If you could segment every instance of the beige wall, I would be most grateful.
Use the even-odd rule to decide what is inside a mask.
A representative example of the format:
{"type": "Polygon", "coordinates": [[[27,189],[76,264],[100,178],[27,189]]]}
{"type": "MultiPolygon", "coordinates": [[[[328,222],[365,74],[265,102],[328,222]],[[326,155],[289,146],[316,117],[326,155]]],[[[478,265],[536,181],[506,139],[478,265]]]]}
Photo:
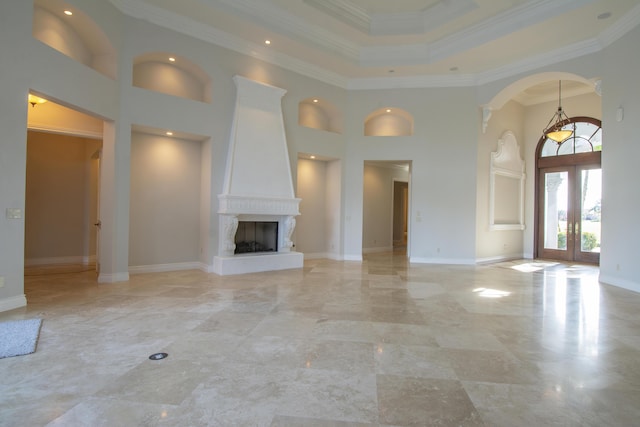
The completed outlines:
{"type": "Polygon", "coordinates": [[[92,139],[30,131],[28,132],[25,216],[25,264],[35,264],[76,262],[89,262],[96,252],[96,232],[92,222],[96,217],[97,197],[96,160],[91,157],[101,147],[101,142],[92,139]]]}
{"type": "Polygon", "coordinates": [[[131,189],[130,214],[129,265],[134,268],[141,266],[198,262],[200,252],[200,196],[202,143],[140,133],[132,134],[131,155],[131,189]]]}

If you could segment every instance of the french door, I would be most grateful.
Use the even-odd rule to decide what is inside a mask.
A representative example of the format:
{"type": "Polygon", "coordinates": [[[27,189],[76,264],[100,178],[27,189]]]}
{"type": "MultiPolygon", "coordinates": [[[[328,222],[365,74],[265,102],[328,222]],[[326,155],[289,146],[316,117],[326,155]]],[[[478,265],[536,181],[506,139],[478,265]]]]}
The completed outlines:
{"type": "Polygon", "coordinates": [[[599,263],[600,249],[601,170],[599,162],[595,164],[579,164],[541,168],[539,172],[538,233],[538,257],[545,258],[592,263],[599,263]]]}

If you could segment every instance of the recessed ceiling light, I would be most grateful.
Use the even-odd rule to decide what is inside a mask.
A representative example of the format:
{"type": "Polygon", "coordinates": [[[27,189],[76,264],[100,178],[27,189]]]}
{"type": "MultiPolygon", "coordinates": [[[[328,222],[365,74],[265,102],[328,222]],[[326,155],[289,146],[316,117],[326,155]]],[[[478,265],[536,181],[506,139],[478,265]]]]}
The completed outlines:
{"type": "Polygon", "coordinates": [[[386,109],[386,112],[389,113],[391,112],[391,109],[386,109]]]}
{"type": "Polygon", "coordinates": [[[459,70],[460,69],[456,66],[454,66],[450,68],[449,71],[454,72],[459,70]]]}
{"type": "Polygon", "coordinates": [[[393,73],[396,71],[394,69],[390,69],[389,68],[388,73],[393,73]]]}
{"type": "Polygon", "coordinates": [[[271,41],[269,40],[265,40],[265,42],[263,42],[267,45],[270,45],[271,43],[271,41]]]}
{"type": "Polygon", "coordinates": [[[173,132],[169,131],[167,131],[166,134],[168,136],[172,136],[173,134],[173,132]]]}
{"type": "Polygon", "coordinates": [[[69,10],[65,10],[64,13],[64,14],[68,16],[72,16],[73,14],[73,12],[69,10]]]}
{"type": "Polygon", "coordinates": [[[310,154],[310,159],[315,159],[316,157],[317,156],[311,155],[310,154]]]}
{"type": "Polygon", "coordinates": [[[314,104],[315,103],[318,103],[320,101],[317,99],[313,99],[314,104]]]}
{"type": "Polygon", "coordinates": [[[605,12],[600,14],[596,17],[600,20],[603,20],[609,18],[611,16],[611,12],[605,12]]]}
{"type": "Polygon", "coordinates": [[[176,61],[175,57],[170,57],[168,58],[170,62],[174,62],[176,61]]]}

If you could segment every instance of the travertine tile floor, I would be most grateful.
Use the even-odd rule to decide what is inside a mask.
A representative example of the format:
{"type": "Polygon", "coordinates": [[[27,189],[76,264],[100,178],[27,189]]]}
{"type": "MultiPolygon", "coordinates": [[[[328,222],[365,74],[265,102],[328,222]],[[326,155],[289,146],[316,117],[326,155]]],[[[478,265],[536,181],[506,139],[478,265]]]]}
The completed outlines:
{"type": "Polygon", "coordinates": [[[41,317],[44,321],[36,354],[0,360],[0,425],[5,426],[409,426],[631,426],[640,424],[640,294],[597,283],[598,268],[522,260],[482,266],[409,265],[401,254],[375,254],[362,263],[321,260],[307,261],[303,270],[222,277],[197,271],[134,275],[129,282],[97,285],[92,271],[26,276],[27,308],[0,313],[0,320],[41,317]],[[159,361],[148,360],[149,354],[166,351],[170,357],[159,361]]]}

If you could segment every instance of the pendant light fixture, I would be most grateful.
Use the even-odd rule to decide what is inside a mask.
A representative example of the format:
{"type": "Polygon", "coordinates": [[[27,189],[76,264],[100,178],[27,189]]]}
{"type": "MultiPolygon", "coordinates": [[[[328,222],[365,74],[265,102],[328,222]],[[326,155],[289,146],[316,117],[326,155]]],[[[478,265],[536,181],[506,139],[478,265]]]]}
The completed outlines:
{"type": "Polygon", "coordinates": [[[39,104],[43,104],[43,103],[47,102],[47,100],[31,94],[28,94],[28,102],[34,107],[39,104]]]}
{"type": "Polygon", "coordinates": [[[558,108],[556,112],[552,117],[546,127],[543,133],[544,137],[552,140],[559,144],[563,142],[573,134],[573,130],[569,129],[561,129],[565,124],[569,122],[569,119],[565,113],[561,105],[561,81],[559,81],[559,97],[558,108]]]}

